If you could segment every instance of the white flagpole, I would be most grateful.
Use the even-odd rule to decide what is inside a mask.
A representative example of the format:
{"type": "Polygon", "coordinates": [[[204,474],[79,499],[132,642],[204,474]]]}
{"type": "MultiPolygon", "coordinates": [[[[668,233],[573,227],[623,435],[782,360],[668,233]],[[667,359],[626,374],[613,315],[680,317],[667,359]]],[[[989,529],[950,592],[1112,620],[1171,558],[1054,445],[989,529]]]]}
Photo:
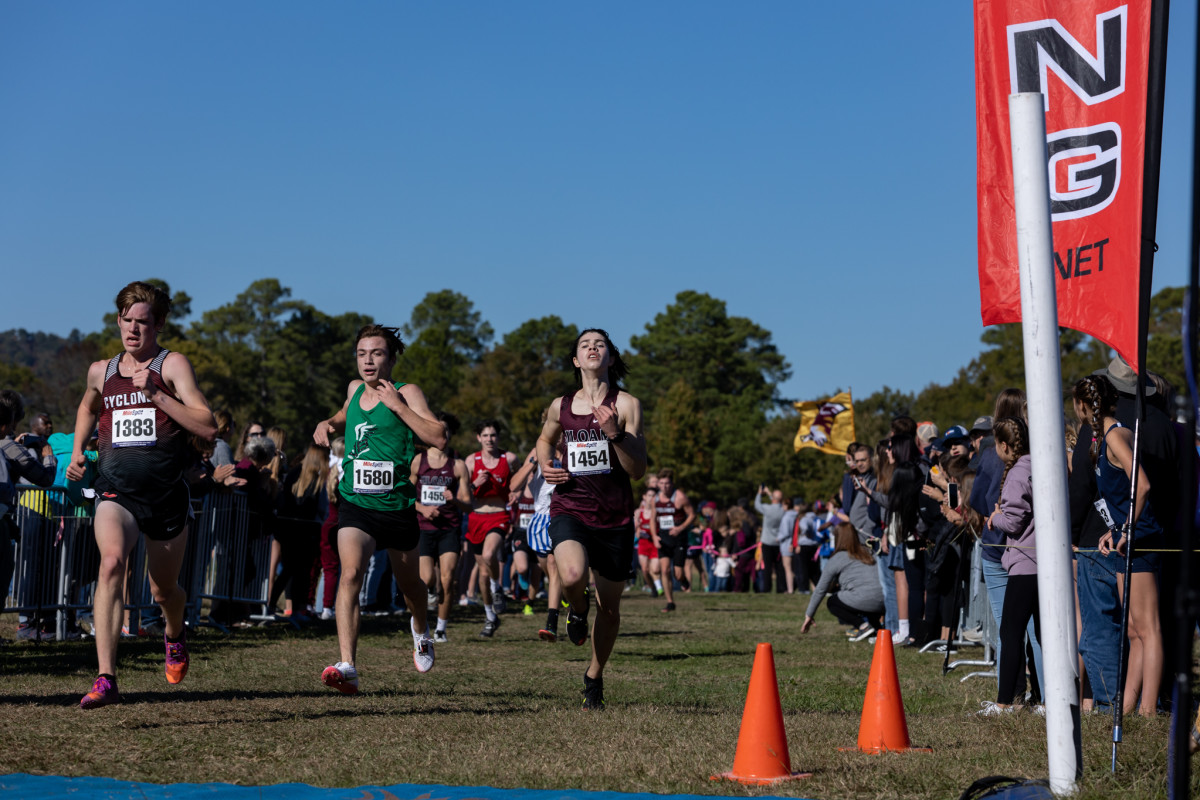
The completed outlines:
{"type": "Polygon", "coordinates": [[[1073,794],[1082,771],[1076,633],[1061,373],[1043,96],[1040,92],[1009,95],[1024,352],[1031,452],[1041,638],[1044,668],[1049,784],[1054,794],[1073,794]]]}

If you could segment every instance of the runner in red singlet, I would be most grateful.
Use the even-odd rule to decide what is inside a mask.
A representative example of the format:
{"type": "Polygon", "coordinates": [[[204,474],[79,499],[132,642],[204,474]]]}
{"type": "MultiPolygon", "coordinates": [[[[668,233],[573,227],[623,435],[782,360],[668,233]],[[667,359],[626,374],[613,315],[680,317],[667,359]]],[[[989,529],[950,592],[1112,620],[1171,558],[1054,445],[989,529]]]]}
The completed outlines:
{"type": "Polygon", "coordinates": [[[657,548],[655,541],[658,537],[655,501],[657,494],[657,488],[647,488],[643,495],[642,502],[635,513],[635,523],[637,538],[637,554],[643,579],[653,597],[658,597],[661,571],[657,548]]]}
{"type": "Polygon", "coordinates": [[[511,518],[507,506],[510,490],[510,479],[515,471],[517,456],[499,447],[499,423],[494,420],[484,420],[476,428],[481,450],[467,457],[466,467],[470,477],[473,497],[473,509],[468,522],[467,540],[469,550],[475,557],[479,570],[480,601],[483,603],[487,619],[480,633],[480,638],[491,638],[500,624],[500,616],[506,606],[500,583],[501,576],[499,556],[505,538],[511,530],[511,518]]]}
{"type": "Polygon", "coordinates": [[[77,412],[72,460],[67,470],[68,480],[82,480],[86,464],[83,449],[99,422],[97,498],[94,527],[100,562],[94,602],[95,636],[100,675],[80,705],[86,710],[120,702],[116,679],[116,652],[123,615],[123,589],[129,556],[141,534],[145,535],[147,570],[154,598],[162,610],[165,624],[166,680],[173,685],[183,680],[189,666],[183,618],[187,595],[178,582],[191,517],[190,494],[183,473],[188,463],[188,434],[212,441],[217,431],[215,419],[197,384],[193,367],[184,355],[167,351],[156,342],[172,305],[166,293],[153,285],[137,281],[124,287],[115,299],[124,352],[108,361],[96,361],[89,368],[85,393],[77,412]]]}
{"type": "Polygon", "coordinates": [[[556,485],[550,504],[550,536],[568,604],[567,637],[578,646],[588,639],[588,598],[586,591],[590,569],[595,575],[598,613],[592,633],[592,658],[584,676],[584,709],[603,709],[603,671],[619,632],[621,596],[631,572],[634,542],[632,478],[640,478],[647,468],[640,401],[618,387],[627,369],[606,331],[592,328],[584,330],[576,340],[573,359],[579,389],[551,403],[535,450],[546,482],[556,485]],[[561,466],[555,466],[556,450],[566,453],[561,466]]]}

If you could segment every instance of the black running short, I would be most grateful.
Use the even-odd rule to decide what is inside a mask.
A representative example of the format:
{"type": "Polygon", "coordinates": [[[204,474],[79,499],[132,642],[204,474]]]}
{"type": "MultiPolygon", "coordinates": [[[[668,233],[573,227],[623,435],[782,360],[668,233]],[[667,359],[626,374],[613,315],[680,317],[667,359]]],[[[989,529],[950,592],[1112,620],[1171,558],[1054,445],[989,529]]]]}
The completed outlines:
{"type": "Polygon", "coordinates": [[[400,551],[410,551],[417,548],[420,540],[420,531],[415,508],[410,507],[400,510],[376,510],[363,508],[347,499],[339,505],[338,530],[349,528],[362,530],[374,539],[378,549],[390,549],[400,551]]]}
{"type": "Polygon", "coordinates": [[[420,536],[419,555],[423,557],[429,557],[437,559],[445,553],[459,554],[459,533],[457,527],[439,530],[420,530],[420,536]]]}
{"type": "Polygon", "coordinates": [[[180,535],[193,517],[189,488],[186,482],[181,480],[170,491],[165,499],[152,504],[132,494],[119,493],[101,477],[96,483],[97,503],[113,502],[125,509],[132,515],[140,531],[150,539],[156,541],[169,541],[180,535]]]}
{"type": "Polygon", "coordinates": [[[632,566],[634,549],[635,531],[632,523],[614,528],[594,528],[569,515],[562,514],[550,518],[549,535],[555,547],[566,541],[576,541],[585,548],[589,566],[605,579],[616,582],[624,582],[633,576],[632,566]]]}
{"type": "Polygon", "coordinates": [[[658,552],[660,559],[670,559],[673,566],[682,568],[687,561],[688,549],[685,534],[660,534],[658,552]]]}

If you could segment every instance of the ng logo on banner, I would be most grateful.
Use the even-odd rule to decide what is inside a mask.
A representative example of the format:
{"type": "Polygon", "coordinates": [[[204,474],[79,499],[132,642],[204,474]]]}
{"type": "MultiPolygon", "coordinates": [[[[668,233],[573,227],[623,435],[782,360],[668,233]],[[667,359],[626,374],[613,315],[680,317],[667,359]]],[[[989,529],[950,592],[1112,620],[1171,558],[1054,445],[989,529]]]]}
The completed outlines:
{"type": "Polygon", "coordinates": [[[1150,0],[1115,5],[1111,0],[977,0],[975,5],[978,166],[978,210],[979,268],[982,318],[985,325],[1021,321],[1008,106],[1009,93],[1040,92],[1045,96],[1048,169],[1055,253],[1047,269],[1056,270],[1059,324],[1088,333],[1113,346],[1131,364],[1136,365],[1139,274],[1150,17],[1150,0]]]}

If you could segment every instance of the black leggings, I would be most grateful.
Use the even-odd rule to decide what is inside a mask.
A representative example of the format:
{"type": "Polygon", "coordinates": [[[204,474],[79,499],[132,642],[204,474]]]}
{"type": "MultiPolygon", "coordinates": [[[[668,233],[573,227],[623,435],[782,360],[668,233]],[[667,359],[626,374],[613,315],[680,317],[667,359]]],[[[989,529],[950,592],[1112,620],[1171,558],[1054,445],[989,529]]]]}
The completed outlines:
{"type": "Polygon", "coordinates": [[[1009,577],[1005,591],[1000,632],[1001,651],[998,678],[999,686],[997,702],[1002,705],[1009,705],[1013,703],[1017,685],[1024,685],[1023,672],[1025,665],[1025,633],[1030,617],[1034,619],[1035,633],[1040,642],[1040,619],[1038,611],[1038,588],[1036,575],[1017,575],[1009,577]]]}
{"type": "Polygon", "coordinates": [[[875,630],[881,627],[882,610],[866,611],[852,607],[840,599],[839,595],[835,593],[828,595],[827,604],[829,611],[843,624],[857,627],[861,625],[865,619],[875,630]]]}

